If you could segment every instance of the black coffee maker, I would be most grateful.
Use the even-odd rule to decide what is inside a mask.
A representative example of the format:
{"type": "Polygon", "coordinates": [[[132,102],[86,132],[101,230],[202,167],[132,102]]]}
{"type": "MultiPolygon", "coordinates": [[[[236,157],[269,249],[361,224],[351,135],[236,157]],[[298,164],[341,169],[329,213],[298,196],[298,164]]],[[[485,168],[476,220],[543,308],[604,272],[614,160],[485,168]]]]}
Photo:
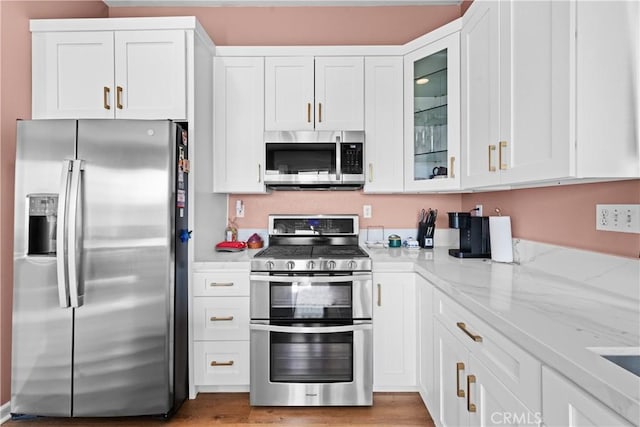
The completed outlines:
{"type": "Polygon", "coordinates": [[[468,212],[448,212],[449,220],[449,228],[460,229],[459,242],[459,249],[449,249],[449,255],[459,258],[491,258],[489,226],[489,217],[479,216],[473,216],[468,212]]]}

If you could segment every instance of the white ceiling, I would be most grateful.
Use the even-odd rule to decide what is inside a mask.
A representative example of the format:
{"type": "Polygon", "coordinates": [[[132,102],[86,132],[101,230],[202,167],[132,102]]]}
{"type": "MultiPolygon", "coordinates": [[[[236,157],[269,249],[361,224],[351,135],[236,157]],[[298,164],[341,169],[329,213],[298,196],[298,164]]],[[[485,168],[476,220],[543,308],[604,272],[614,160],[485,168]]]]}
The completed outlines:
{"type": "Polygon", "coordinates": [[[167,6],[192,6],[209,7],[232,6],[260,6],[264,7],[281,6],[413,6],[436,5],[457,5],[461,3],[461,0],[103,0],[106,5],[110,7],[144,6],[148,7],[167,6]]]}

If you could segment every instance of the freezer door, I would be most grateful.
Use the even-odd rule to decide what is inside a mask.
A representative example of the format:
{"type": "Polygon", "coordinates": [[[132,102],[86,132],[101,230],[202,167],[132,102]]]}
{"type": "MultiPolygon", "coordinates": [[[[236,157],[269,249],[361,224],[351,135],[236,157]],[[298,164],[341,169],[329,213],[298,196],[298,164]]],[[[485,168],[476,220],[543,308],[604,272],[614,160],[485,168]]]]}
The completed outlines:
{"type": "Polygon", "coordinates": [[[13,326],[12,336],[11,412],[15,414],[58,416],[71,416],[73,309],[62,308],[57,276],[57,258],[65,255],[57,252],[57,230],[65,222],[57,216],[56,204],[67,189],[61,182],[64,159],[71,160],[75,157],[76,120],[42,120],[38,121],[18,121],[15,178],[13,326]]]}
{"type": "Polygon", "coordinates": [[[75,310],[74,374],[73,416],[123,416],[167,413],[170,407],[172,372],[170,342],[170,330],[172,326],[173,270],[174,265],[172,233],[174,197],[172,189],[175,139],[175,125],[167,121],[103,120],[80,120],[78,126],[78,157],[83,163],[78,231],[78,244],[83,246],[79,272],[80,294],[83,304],[75,310]]]}

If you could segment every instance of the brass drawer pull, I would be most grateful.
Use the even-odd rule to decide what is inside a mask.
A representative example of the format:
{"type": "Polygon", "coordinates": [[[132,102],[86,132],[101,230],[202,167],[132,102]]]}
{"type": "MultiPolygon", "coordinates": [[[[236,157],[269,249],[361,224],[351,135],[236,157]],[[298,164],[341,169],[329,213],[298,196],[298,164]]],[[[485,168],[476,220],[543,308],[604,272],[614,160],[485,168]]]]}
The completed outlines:
{"type": "Polygon", "coordinates": [[[463,369],[465,369],[464,363],[458,362],[456,365],[456,381],[457,397],[461,398],[465,397],[465,390],[460,388],[460,372],[465,370],[463,369]]]}
{"type": "Polygon", "coordinates": [[[214,316],[210,318],[210,321],[232,321],[234,318],[234,316],[226,316],[222,317],[214,316]]]}
{"type": "Polygon", "coordinates": [[[369,182],[373,182],[373,164],[371,163],[369,163],[369,182]]]}
{"type": "Polygon", "coordinates": [[[107,110],[110,110],[109,100],[110,88],[105,86],[103,88],[103,108],[107,110]]]}
{"type": "Polygon", "coordinates": [[[476,383],[476,379],[475,375],[470,375],[468,376],[467,377],[467,408],[468,412],[473,413],[477,412],[476,411],[476,405],[472,403],[471,402],[471,384],[472,384],[476,383]]]}
{"type": "Polygon", "coordinates": [[[451,156],[450,160],[450,164],[449,173],[450,178],[455,178],[454,166],[455,160],[455,156],[451,156]]]}
{"type": "Polygon", "coordinates": [[[456,324],[459,329],[460,329],[475,342],[482,342],[482,337],[478,335],[476,335],[467,330],[466,327],[465,323],[461,322],[457,322],[456,324]]]}
{"type": "Polygon", "coordinates": [[[311,121],[311,103],[307,103],[307,122],[310,123],[311,121]]]}
{"type": "Polygon", "coordinates": [[[319,123],[323,122],[322,121],[322,104],[320,103],[318,103],[318,115],[319,123]]]}
{"type": "Polygon", "coordinates": [[[232,366],[234,365],[234,361],[232,360],[225,362],[218,362],[214,360],[210,364],[210,366],[214,367],[215,366],[232,366]]]}
{"type": "Polygon", "coordinates": [[[493,153],[496,149],[496,146],[494,145],[489,145],[488,148],[488,169],[490,172],[494,172],[496,171],[496,167],[492,165],[492,151],[493,153]]]}
{"type": "Polygon", "coordinates": [[[227,287],[232,286],[235,284],[232,282],[212,282],[208,285],[211,287],[227,287]]]}

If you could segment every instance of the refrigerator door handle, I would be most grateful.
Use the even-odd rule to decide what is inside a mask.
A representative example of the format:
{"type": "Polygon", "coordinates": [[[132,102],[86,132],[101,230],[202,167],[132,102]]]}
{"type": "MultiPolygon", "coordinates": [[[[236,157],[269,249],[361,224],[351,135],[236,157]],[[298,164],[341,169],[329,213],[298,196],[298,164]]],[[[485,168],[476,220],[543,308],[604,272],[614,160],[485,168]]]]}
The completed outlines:
{"type": "Polygon", "coordinates": [[[68,237],[68,270],[70,298],[71,306],[75,308],[80,307],[83,303],[83,295],[80,295],[79,288],[77,258],[77,228],[78,202],[80,190],[81,178],[81,172],[83,168],[83,160],[73,160],[71,177],[71,181],[69,201],[69,221],[67,237],[68,237]]]}
{"type": "Polygon", "coordinates": [[[56,237],[56,252],[57,274],[57,280],[59,300],[59,304],[61,308],[68,308],[70,305],[69,289],[67,277],[65,245],[66,241],[67,209],[68,188],[69,178],[69,173],[71,169],[71,160],[64,160],[63,162],[59,195],[58,196],[57,216],[56,237]]]}

